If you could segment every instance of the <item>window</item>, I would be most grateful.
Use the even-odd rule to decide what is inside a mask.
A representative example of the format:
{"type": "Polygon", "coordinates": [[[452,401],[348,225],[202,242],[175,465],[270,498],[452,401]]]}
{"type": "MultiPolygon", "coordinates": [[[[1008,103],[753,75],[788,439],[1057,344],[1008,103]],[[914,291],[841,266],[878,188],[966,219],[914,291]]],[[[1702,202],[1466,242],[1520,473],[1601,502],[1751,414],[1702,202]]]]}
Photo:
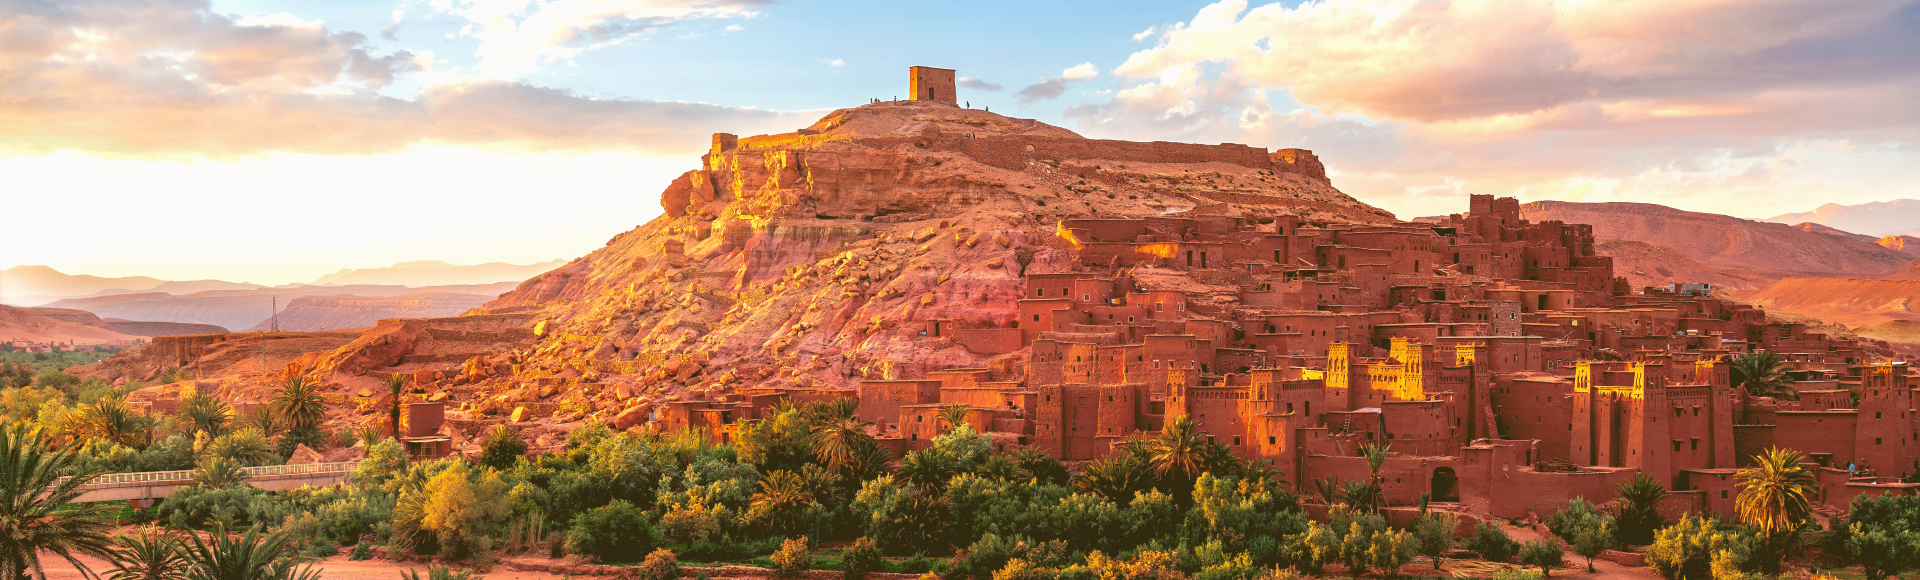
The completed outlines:
{"type": "Polygon", "coordinates": [[[1268,444],[1271,445],[1277,444],[1277,442],[1276,437],[1272,436],[1268,436],[1268,444]]]}
{"type": "Polygon", "coordinates": [[[1241,437],[1237,436],[1233,438],[1233,445],[1238,446],[1242,445],[1241,437]]]}
{"type": "Polygon", "coordinates": [[[1681,451],[1682,441],[1674,440],[1676,441],[1672,441],[1673,447],[1675,452],[1681,451]]]}
{"type": "Polygon", "coordinates": [[[1699,440],[1697,439],[1693,439],[1690,441],[1691,445],[1691,450],[1698,450],[1698,446],[1699,440]]]}
{"type": "Polygon", "coordinates": [[[1728,492],[1725,490],[1721,490],[1720,493],[1720,498],[1723,499],[1727,499],[1728,497],[1728,492]]]}

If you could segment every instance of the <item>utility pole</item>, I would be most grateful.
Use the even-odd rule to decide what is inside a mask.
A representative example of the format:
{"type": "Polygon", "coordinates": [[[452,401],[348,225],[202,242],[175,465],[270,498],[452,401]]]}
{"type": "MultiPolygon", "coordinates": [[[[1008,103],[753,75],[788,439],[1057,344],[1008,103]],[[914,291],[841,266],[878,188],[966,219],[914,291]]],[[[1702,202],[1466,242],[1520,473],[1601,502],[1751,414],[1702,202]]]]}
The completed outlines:
{"type": "Polygon", "coordinates": [[[270,319],[272,332],[279,332],[280,330],[277,318],[277,296],[272,296],[272,316],[270,319]]]}

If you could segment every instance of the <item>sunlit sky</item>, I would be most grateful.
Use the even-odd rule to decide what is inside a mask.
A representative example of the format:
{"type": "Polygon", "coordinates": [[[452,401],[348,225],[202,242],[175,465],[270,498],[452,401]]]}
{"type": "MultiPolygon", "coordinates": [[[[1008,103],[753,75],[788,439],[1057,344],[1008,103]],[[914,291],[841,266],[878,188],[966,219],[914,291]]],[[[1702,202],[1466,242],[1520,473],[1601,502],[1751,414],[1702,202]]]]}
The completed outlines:
{"type": "Polygon", "coordinates": [[[659,214],[658,193],[676,174],[694,168],[709,133],[775,133],[805,126],[828,110],[899,95],[911,64],[955,68],[964,79],[961,99],[1098,137],[1307,148],[1317,151],[1342,191],[1406,218],[1463,210],[1468,192],[1577,201],[1641,201],[1752,218],[1839,204],[1920,196],[1916,126],[1920,126],[1920,2],[1864,0],[1523,2],[1358,0],[1264,5],[1241,2],[846,2],[737,0],[117,1],[0,2],[0,265],[45,264],[71,274],[302,283],[342,268],[378,267],[409,260],[528,263],[582,255],[659,214]]]}

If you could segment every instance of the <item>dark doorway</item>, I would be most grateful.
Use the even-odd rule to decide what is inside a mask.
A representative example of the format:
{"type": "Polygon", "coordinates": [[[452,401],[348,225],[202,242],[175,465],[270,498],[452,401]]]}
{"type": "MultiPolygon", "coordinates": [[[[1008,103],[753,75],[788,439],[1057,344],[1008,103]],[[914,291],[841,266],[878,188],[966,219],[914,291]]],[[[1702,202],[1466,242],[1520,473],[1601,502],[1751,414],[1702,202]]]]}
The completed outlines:
{"type": "Polygon", "coordinates": [[[1453,469],[1449,467],[1439,467],[1434,470],[1431,480],[1431,501],[1438,502],[1459,502],[1459,481],[1453,469]]]}

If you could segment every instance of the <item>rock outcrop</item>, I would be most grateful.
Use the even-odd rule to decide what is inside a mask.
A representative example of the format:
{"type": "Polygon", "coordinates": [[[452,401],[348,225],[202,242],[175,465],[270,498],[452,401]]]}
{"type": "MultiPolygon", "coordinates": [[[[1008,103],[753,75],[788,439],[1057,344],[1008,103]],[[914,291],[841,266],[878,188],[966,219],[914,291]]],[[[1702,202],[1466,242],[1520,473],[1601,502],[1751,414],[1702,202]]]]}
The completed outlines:
{"type": "MultiPolygon", "coordinates": [[[[415,293],[393,296],[358,296],[350,295],[304,296],[287,301],[277,316],[279,329],[285,331],[313,331],[371,327],[381,319],[396,318],[433,318],[455,316],[490,301],[494,297],[479,294],[438,293],[415,293]]],[[[247,330],[260,331],[272,328],[274,320],[268,319],[247,330]]]]}

